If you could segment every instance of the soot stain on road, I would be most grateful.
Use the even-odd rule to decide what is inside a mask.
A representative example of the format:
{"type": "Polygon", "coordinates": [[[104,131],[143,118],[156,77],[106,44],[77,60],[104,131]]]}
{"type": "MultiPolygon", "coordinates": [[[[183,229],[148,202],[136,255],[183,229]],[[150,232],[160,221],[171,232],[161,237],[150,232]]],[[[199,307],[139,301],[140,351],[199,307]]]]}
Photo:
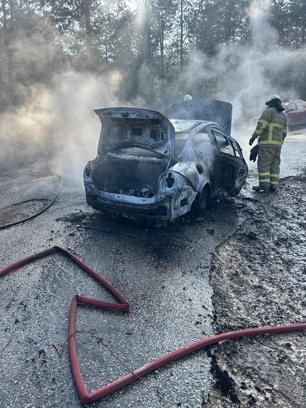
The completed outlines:
{"type": "Polygon", "coordinates": [[[109,234],[114,236],[119,240],[128,238],[144,248],[150,248],[166,257],[169,251],[182,248],[190,242],[194,242],[199,240],[199,236],[194,232],[201,232],[201,234],[212,236],[218,234],[219,224],[223,225],[221,229],[228,227],[229,230],[238,223],[238,214],[237,209],[247,205],[244,203],[239,205],[232,199],[228,198],[220,201],[214,201],[204,216],[195,218],[189,216],[183,217],[172,224],[164,224],[136,219],[135,220],[122,217],[116,217],[97,212],[78,211],[57,219],[57,221],[64,222],[68,229],[75,229],[78,231],[86,231],[87,238],[96,240],[100,235],[109,234]]]}

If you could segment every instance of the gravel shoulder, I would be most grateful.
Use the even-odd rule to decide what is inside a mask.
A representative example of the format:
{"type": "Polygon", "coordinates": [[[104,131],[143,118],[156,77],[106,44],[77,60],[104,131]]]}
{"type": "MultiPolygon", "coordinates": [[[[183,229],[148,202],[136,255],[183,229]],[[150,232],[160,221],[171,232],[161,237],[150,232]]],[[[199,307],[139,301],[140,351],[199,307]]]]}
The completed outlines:
{"type": "MultiPolygon", "coordinates": [[[[306,222],[305,209],[306,199],[305,188],[306,176],[286,178],[282,180],[279,194],[255,197],[255,201],[248,200],[243,212],[248,215],[234,234],[225,243],[221,244],[213,257],[210,273],[210,280],[213,290],[213,303],[215,314],[213,326],[216,333],[241,328],[302,322],[306,320],[306,275],[306,222]]],[[[305,382],[306,333],[294,333],[289,335],[268,336],[225,342],[210,349],[208,354],[212,356],[213,387],[203,407],[287,407],[306,407],[305,382]]]]}

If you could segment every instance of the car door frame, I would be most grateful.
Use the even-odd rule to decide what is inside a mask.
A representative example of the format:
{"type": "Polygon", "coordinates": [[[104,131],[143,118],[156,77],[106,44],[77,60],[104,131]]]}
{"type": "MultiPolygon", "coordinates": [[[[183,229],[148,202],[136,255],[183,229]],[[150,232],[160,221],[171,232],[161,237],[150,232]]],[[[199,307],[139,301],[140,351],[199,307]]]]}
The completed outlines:
{"type": "Polygon", "coordinates": [[[226,134],[222,128],[216,124],[214,124],[209,126],[209,130],[213,138],[217,153],[217,159],[215,163],[215,174],[217,190],[233,195],[237,194],[243,186],[247,173],[247,166],[242,154],[242,151],[237,141],[226,134]],[[214,131],[219,132],[223,136],[230,146],[234,154],[234,155],[226,153],[221,151],[215,136],[214,131]],[[238,151],[238,156],[236,152],[235,146],[238,151]],[[220,167],[218,164],[220,161],[220,167]]]}
{"type": "MultiPolygon", "coordinates": [[[[211,132],[209,127],[210,125],[206,123],[202,123],[195,128],[192,133],[193,143],[194,145],[194,140],[195,136],[201,133],[206,133],[208,136],[213,152],[212,163],[200,163],[207,168],[202,170],[206,173],[209,183],[210,191],[211,196],[215,195],[218,189],[218,185],[216,184],[215,169],[215,163],[217,156],[218,152],[218,148],[216,144],[215,139],[211,132]]],[[[195,154],[198,158],[199,156],[197,152],[196,149],[193,149],[195,153],[195,154]]],[[[203,161],[199,159],[199,162],[203,161]]]]}

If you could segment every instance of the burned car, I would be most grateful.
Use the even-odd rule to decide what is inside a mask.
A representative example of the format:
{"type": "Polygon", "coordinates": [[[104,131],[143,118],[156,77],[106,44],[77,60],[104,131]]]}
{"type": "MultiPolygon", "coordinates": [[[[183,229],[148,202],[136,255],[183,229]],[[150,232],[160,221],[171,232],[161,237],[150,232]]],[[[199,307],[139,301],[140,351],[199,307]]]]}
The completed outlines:
{"type": "MultiPolygon", "coordinates": [[[[184,112],[185,103],[173,106],[172,119],[168,119],[159,112],[135,108],[109,108],[95,110],[102,123],[102,129],[98,147],[98,156],[87,164],[84,171],[84,181],[87,203],[96,209],[128,215],[172,221],[190,211],[204,212],[208,200],[219,194],[227,193],[233,195],[238,194],[244,184],[247,173],[247,167],[240,147],[236,140],[228,135],[225,129],[216,122],[193,118],[199,116],[210,116],[202,110],[192,109],[184,112]]],[[[222,123],[225,127],[230,127],[230,118],[226,114],[222,123]]]]}

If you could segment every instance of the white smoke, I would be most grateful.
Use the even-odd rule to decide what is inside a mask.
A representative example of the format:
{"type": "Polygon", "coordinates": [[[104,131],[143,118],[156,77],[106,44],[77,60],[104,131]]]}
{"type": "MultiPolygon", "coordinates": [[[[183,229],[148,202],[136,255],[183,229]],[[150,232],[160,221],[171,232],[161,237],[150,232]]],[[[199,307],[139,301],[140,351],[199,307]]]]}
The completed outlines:
{"type": "MultiPolygon", "coordinates": [[[[207,95],[202,95],[227,101],[233,104],[233,112],[234,126],[241,134],[245,134],[246,124],[250,124],[250,119],[259,115],[264,107],[264,100],[271,94],[280,94],[284,100],[296,96],[297,90],[288,88],[285,77],[292,66],[296,66],[297,74],[303,71],[306,61],[306,49],[294,50],[280,46],[278,42],[278,33],[270,23],[270,14],[273,0],[252,0],[249,9],[250,31],[251,37],[249,42],[243,45],[228,44],[221,46],[216,56],[211,58],[196,51],[192,53],[189,64],[182,73],[181,82],[189,92],[197,94],[198,89],[207,89],[207,95]]],[[[243,137],[249,137],[249,133],[243,137]]]]}
{"type": "MultiPolygon", "coordinates": [[[[19,53],[22,63],[18,64],[19,70],[25,70],[24,77],[31,74],[31,67],[35,67],[40,77],[46,72],[49,81],[44,85],[22,86],[23,104],[0,115],[0,167],[2,172],[22,166],[45,168],[81,182],[81,173],[86,161],[95,156],[99,135],[100,124],[92,109],[108,106],[128,105],[127,101],[119,101],[116,96],[124,84],[118,72],[96,75],[86,72],[77,72],[71,69],[63,73],[63,66],[58,70],[51,65],[60,39],[55,42],[55,48],[49,45],[37,49],[37,44],[41,45],[39,33],[35,33],[35,38],[26,38],[27,48],[23,49],[22,42],[15,49],[15,54],[19,53]],[[26,57],[30,55],[30,63],[26,57]],[[42,55],[40,49],[45,51],[42,55]]],[[[253,0],[249,8],[249,15],[251,39],[243,45],[230,44],[222,45],[215,57],[209,57],[195,50],[191,54],[189,63],[183,71],[179,80],[170,84],[164,83],[160,87],[150,67],[142,66],[138,73],[136,87],[139,91],[133,102],[139,106],[144,106],[144,98],[153,102],[148,108],[153,107],[164,112],[165,107],[178,102],[180,93],[190,93],[195,97],[209,97],[232,102],[234,109],[234,125],[241,135],[241,143],[249,138],[252,125],[251,118],[258,116],[263,108],[266,96],[270,94],[279,94],[285,99],[296,95],[296,90],[287,87],[285,77],[293,65],[297,67],[296,76],[306,65],[306,49],[292,50],[278,45],[278,32],[270,25],[270,16],[272,0],[253,0]]],[[[144,24],[147,1],[133,2],[139,6],[136,15],[136,24],[144,24]]],[[[55,38],[57,34],[50,28],[50,37],[55,38]]]]}
{"type": "Polygon", "coordinates": [[[120,76],[116,73],[100,76],[72,71],[56,75],[48,87],[41,85],[31,87],[28,91],[28,96],[23,105],[15,110],[8,111],[0,115],[1,133],[1,143],[0,160],[2,171],[11,171],[21,166],[26,167],[30,170],[50,171],[59,173],[72,181],[81,181],[83,167],[87,161],[95,156],[99,135],[100,123],[93,111],[94,109],[117,104],[117,100],[114,95],[120,83],[120,76]]]}

